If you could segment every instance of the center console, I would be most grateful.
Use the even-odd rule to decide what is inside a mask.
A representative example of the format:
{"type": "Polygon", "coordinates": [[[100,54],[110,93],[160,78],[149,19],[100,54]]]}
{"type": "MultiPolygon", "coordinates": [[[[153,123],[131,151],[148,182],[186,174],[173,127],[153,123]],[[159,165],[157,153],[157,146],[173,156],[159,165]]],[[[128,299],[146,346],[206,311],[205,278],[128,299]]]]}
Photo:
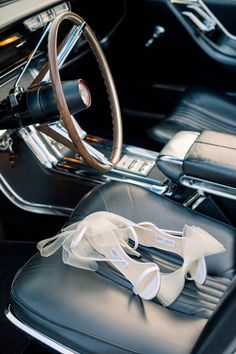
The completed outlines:
{"type": "Polygon", "coordinates": [[[163,148],[158,157],[158,166],[166,176],[176,183],[194,189],[203,191],[220,196],[236,200],[236,137],[232,135],[211,131],[203,131],[202,133],[188,132],[178,132],[167,145],[163,148]]]}
{"type": "MultiPolygon", "coordinates": [[[[111,180],[128,182],[143,187],[159,194],[163,193],[168,187],[168,179],[159,169],[156,164],[158,153],[138,147],[128,145],[124,145],[122,151],[121,158],[115,168],[108,172],[99,171],[85,164],[81,156],[52,138],[32,127],[22,128],[19,133],[25,142],[34,154],[40,163],[52,171],[59,173],[64,173],[75,176],[79,179],[91,180],[98,184],[110,181],[111,180]]],[[[84,140],[106,157],[108,157],[112,149],[112,142],[103,138],[87,135],[84,140]]],[[[53,123],[57,131],[61,129],[61,134],[67,134],[60,122],[53,123]]],[[[51,129],[54,127],[50,125],[51,129]]]]}
{"type": "MultiPolygon", "coordinates": [[[[20,208],[31,212],[44,214],[68,216],[82,197],[97,185],[113,181],[127,182],[149,190],[158,194],[170,194],[172,184],[156,165],[158,153],[148,150],[129,145],[123,145],[121,159],[115,168],[108,172],[96,170],[86,164],[79,154],[40,131],[34,125],[18,130],[17,136],[13,136],[13,162],[11,156],[8,131],[1,131],[1,135],[0,184],[0,189],[11,202],[20,208]]],[[[112,145],[111,141],[94,136],[87,135],[83,140],[106,157],[110,156],[112,145]]],[[[54,122],[55,127],[62,135],[67,133],[59,122],[54,122]]]]}

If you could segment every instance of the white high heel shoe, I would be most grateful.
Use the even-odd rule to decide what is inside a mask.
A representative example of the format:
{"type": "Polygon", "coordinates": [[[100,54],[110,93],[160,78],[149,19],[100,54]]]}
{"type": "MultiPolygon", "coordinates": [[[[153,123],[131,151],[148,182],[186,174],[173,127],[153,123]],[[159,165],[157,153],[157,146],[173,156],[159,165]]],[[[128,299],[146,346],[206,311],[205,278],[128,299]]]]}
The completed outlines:
{"type": "MultiPolygon", "coordinates": [[[[170,230],[166,230],[160,229],[152,223],[148,222],[137,223],[137,226],[130,226],[130,230],[132,234],[131,239],[137,237],[135,230],[136,227],[140,227],[138,239],[140,244],[147,247],[151,247],[170,252],[178,254],[180,257],[184,258],[185,249],[184,248],[186,230],[185,229],[181,232],[170,230]]],[[[207,269],[205,259],[202,255],[202,257],[192,262],[186,275],[186,279],[193,280],[196,284],[203,285],[206,279],[207,275],[207,269]]],[[[200,232],[204,231],[205,235],[206,233],[202,228],[196,228],[200,232]]],[[[208,234],[211,238],[213,236],[208,234]]],[[[192,227],[196,229],[195,226],[192,227]]],[[[190,232],[190,230],[187,231],[190,232]]]]}
{"type": "Polygon", "coordinates": [[[224,251],[224,247],[208,233],[201,229],[194,226],[185,226],[181,237],[175,236],[157,228],[154,224],[148,223],[135,224],[131,221],[113,213],[103,212],[97,212],[90,215],[80,222],[71,225],[63,230],[63,232],[53,238],[42,241],[38,244],[38,248],[43,256],[48,256],[63,246],[63,261],[68,264],[82,268],[95,271],[97,268],[97,261],[105,261],[109,262],[123,274],[133,285],[133,291],[144,299],[151,299],[157,295],[158,298],[164,306],[168,306],[175,301],[180,294],[184,286],[186,276],[190,271],[193,281],[200,283],[204,283],[207,274],[204,257],[224,251]],[[138,262],[130,258],[127,254],[139,256],[139,254],[136,250],[139,244],[148,247],[153,247],[179,254],[184,260],[182,267],[172,273],[161,273],[161,282],[159,268],[156,264],[151,262],[145,263],[138,262]],[[134,242],[134,250],[127,244],[130,237],[134,242]]]}
{"type": "Polygon", "coordinates": [[[172,273],[165,274],[161,273],[161,282],[160,289],[157,296],[158,298],[164,306],[168,306],[172,304],[180,294],[182,292],[185,282],[185,278],[192,280],[199,284],[204,284],[207,275],[207,271],[205,261],[205,257],[225,251],[224,247],[208,233],[199,227],[185,225],[183,230],[182,237],[173,236],[166,233],[159,229],[154,225],[147,224],[143,223],[140,230],[137,225],[136,230],[140,244],[149,247],[153,247],[176,253],[183,258],[183,264],[179,269],[172,273]],[[192,277],[186,277],[189,272],[192,277]]]}
{"type": "Polygon", "coordinates": [[[128,253],[139,257],[139,253],[131,248],[128,244],[128,238],[125,240],[119,236],[119,229],[107,218],[97,213],[93,213],[81,222],[71,225],[62,232],[54,237],[39,242],[37,246],[42,256],[48,257],[54,253],[62,246],[63,248],[63,262],[77,267],[94,271],[98,268],[97,262],[104,261],[111,263],[119,272],[123,274],[126,278],[133,286],[133,292],[145,300],[149,300],[155,297],[160,287],[160,271],[157,263],[147,262],[139,262],[129,257],[128,253]]]}
{"type": "Polygon", "coordinates": [[[183,232],[169,231],[160,229],[155,225],[149,222],[145,222],[136,224],[127,219],[111,213],[101,214],[105,212],[100,212],[102,217],[106,217],[112,219],[117,226],[121,223],[124,223],[121,227],[124,231],[123,238],[127,237],[126,232],[130,230],[129,238],[134,241],[134,249],[137,249],[139,244],[146,247],[151,247],[175,253],[183,258],[183,264],[179,269],[172,273],[161,273],[161,282],[159,291],[157,297],[164,306],[169,306],[174,302],[183,290],[185,282],[185,278],[192,280],[196,283],[201,285],[205,282],[207,275],[207,270],[205,261],[205,257],[225,251],[225,248],[213,237],[208,233],[199,227],[185,225],[183,232]]]}

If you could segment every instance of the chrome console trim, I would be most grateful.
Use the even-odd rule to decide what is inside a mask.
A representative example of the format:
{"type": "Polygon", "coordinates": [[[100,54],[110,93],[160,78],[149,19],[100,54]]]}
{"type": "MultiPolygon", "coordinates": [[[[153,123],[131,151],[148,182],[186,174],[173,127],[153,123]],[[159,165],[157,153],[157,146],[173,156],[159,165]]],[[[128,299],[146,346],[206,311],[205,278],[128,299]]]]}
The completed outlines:
{"type": "Polygon", "coordinates": [[[160,155],[158,158],[159,161],[170,162],[173,164],[182,166],[183,164],[183,159],[180,159],[174,156],[166,155],[160,155]]]}
{"type": "Polygon", "coordinates": [[[58,342],[52,339],[38,331],[37,331],[25,324],[15,317],[11,311],[10,305],[9,308],[5,311],[5,315],[9,321],[21,330],[44,344],[49,347],[55,350],[59,353],[64,354],[80,354],[64,346],[58,342]]]}
{"type": "Polygon", "coordinates": [[[168,191],[171,184],[167,182],[163,185],[154,184],[154,180],[153,182],[147,181],[149,182],[145,182],[145,179],[139,180],[137,180],[133,179],[131,173],[129,177],[128,178],[127,173],[124,177],[125,172],[123,171],[116,170],[118,176],[113,175],[109,174],[97,174],[96,176],[89,171],[82,171],[69,172],[65,173],[74,176],[74,172],[80,179],[85,180],[99,184],[105,183],[107,182],[114,181],[132,184],[146,189],[154,193],[161,195],[168,191]]]}
{"type": "Polygon", "coordinates": [[[189,131],[181,131],[177,133],[172,137],[172,138],[163,148],[160,153],[158,157],[158,161],[159,160],[175,163],[173,164],[182,164],[183,161],[186,155],[191,147],[199,136],[200,134],[199,132],[189,131]]]}
{"type": "MultiPolygon", "coordinates": [[[[67,169],[68,161],[64,159],[60,151],[57,151],[57,146],[52,144],[52,139],[48,138],[45,134],[37,130],[32,126],[21,129],[19,133],[41,164],[48,169],[49,169],[58,173],[64,173],[80,179],[92,182],[99,184],[110,181],[118,181],[125,182],[140,186],[158,194],[163,194],[168,189],[169,185],[167,178],[163,185],[158,184],[158,181],[156,181],[152,178],[136,174],[131,172],[120,170],[115,168],[108,173],[102,173],[78,162],[72,169],[67,169]],[[66,163],[64,168],[63,161],[66,163]]],[[[130,154],[133,156],[143,158],[149,160],[155,161],[159,153],[156,152],[133,146],[124,145],[123,150],[123,154],[130,154]]],[[[106,149],[109,142],[105,140],[96,138],[100,145],[106,149]]],[[[64,127],[54,123],[54,124],[61,134],[65,134],[64,127]]],[[[91,149],[94,146],[90,145],[91,149]]]]}
{"type": "Polygon", "coordinates": [[[61,216],[70,216],[70,215],[73,210],[72,208],[57,206],[53,205],[49,205],[38,203],[31,202],[24,199],[17,194],[6,181],[2,174],[0,174],[0,189],[3,194],[15,205],[20,208],[27,211],[40,214],[54,215],[61,216]]]}
{"type": "Polygon", "coordinates": [[[223,185],[213,182],[190,176],[183,175],[180,179],[180,183],[186,187],[199,190],[202,191],[219,196],[231,199],[236,200],[236,188],[231,187],[229,186],[223,185]]]}
{"type": "MultiPolygon", "coordinates": [[[[42,166],[50,171],[75,177],[80,180],[91,182],[95,184],[100,184],[111,181],[117,181],[124,182],[139,186],[157,194],[170,193],[170,182],[166,179],[163,184],[158,184],[158,182],[151,178],[140,176],[127,172],[119,170],[114,170],[113,172],[104,174],[98,171],[92,170],[78,163],[78,167],[71,169],[62,166],[63,156],[52,143],[50,139],[42,133],[38,131],[32,126],[20,129],[19,134],[42,166]]],[[[0,189],[5,196],[15,205],[20,208],[27,211],[41,214],[54,215],[69,216],[73,210],[72,208],[54,205],[43,204],[26,200],[19,195],[8,183],[2,174],[0,174],[0,189]]],[[[156,160],[158,153],[144,149],[132,146],[124,146],[124,153],[129,153],[135,156],[142,156],[146,158],[156,160]]]]}
{"type": "Polygon", "coordinates": [[[124,148],[126,154],[130,153],[135,155],[144,157],[152,159],[156,159],[159,154],[159,153],[154,151],[145,149],[143,148],[130,145],[125,145],[124,148]]]}
{"type": "Polygon", "coordinates": [[[157,159],[157,163],[160,169],[167,177],[173,181],[178,181],[180,176],[182,175],[183,165],[185,157],[200,134],[199,132],[185,131],[180,131],[173,136],[171,140],[167,143],[161,151],[157,159]]]}

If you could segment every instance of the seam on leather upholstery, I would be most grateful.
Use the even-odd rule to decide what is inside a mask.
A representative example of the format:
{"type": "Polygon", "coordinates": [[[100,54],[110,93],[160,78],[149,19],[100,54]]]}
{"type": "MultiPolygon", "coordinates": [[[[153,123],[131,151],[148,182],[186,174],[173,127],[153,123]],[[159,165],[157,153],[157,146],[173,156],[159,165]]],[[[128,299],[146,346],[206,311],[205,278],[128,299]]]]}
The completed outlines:
{"type": "MultiPolygon", "coordinates": [[[[232,280],[223,277],[221,285],[219,283],[220,291],[218,287],[217,291],[214,289],[216,284],[212,287],[210,287],[210,284],[214,283],[214,277],[209,277],[204,285],[200,286],[195,286],[194,284],[187,282],[181,294],[173,304],[169,308],[181,313],[199,318],[204,318],[209,319],[218,304],[228,288],[232,280]]],[[[110,279],[116,283],[129,289],[132,291],[132,287],[122,275],[115,270],[111,270],[105,271],[108,267],[107,265],[103,265],[102,269],[99,273],[109,279],[110,279]]],[[[159,299],[153,299],[154,302],[160,304],[159,299]]]]}
{"type": "Polygon", "coordinates": [[[134,212],[136,216],[138,216],[137,211],[134,200],[132,196],[130,185],[127,185],[127,189],[128,195],[132,205],[133,205],[134,212]]]}
{"type": "Polygon", "coordinates": [[[181,106],[176,109],[174,116],[169,118],[170,121],[176,122],[180,124],[187,123],[191,125],[189,126],[201,128],[202,131],[202,125],[207,128],[211,130],[214,128],[214,129],[219,130],[220,128],[224,131],[226,130],[230,132],[231,132],[231,129],[236,129],[236,126],[232,124],[228,123],[222,122],[215,117],[214,115],[206,114],[202,112],[194,110],[190,110],[183,106],[181,106]],[[226,125],[230,127],[226,127],[226,126],[226,125]]]}
{"type": "Polygon", "coordinates": [[[106,211],[110,211],[111,210],[109,206],[108,207],[108,202],[105,197],[103,193],[99,188],[98,191],[104,203],[106,210],[106,211]]]}
{"type": "Polygon", "coordinates": [[[234,119],[236,112],[236,100],[232,97],[222,92],[215,91],[211,89],[207,90],[200,87],[194,87],[187,90],[183,97],[169,115],[162,121],[157,123],[156,125],[149,129],[148,134],[154,139],[163,143],[165,143],[170,140],[173,135],[179,131],[186,129],[191,130],[201,131],[205,129],[210,130],[220,131],[231,134],[236,132],[236,119],[234,119]],[[173,127],[170,123],[174,124],[173,127]]]}
{"type": "MultiPolygon", "coordinates": [[[[219,147],[219,145],[207,142],[197,141],[194,142],[197,144],[209,145],[212,146],[219,147]]],[[[235,151],[235,148],[232,148],[228,146],[226,146],[221,143],[220,142],[220,147],[223,148],[235,151]]]]}
{"type": "MultiPolygon", "coordinates": [[[[182,101],[181,105],[184,106],[186,106],[186,108],[190,108],[193,112],[198,112],[205,115],[210,117],[215,119],[213,120],[216,120],[220,122],[222,121],[222,115],[215,111],[214,111],[213,115],[212,112],[210,110],[206,109],[203,107],[186,101],[182,101]]],[[[232,123],[232,127],[235,127],[234,123],[233,125],[232,123]]],[[[228,121],[227,124],[230,124],[228,121]]]]}

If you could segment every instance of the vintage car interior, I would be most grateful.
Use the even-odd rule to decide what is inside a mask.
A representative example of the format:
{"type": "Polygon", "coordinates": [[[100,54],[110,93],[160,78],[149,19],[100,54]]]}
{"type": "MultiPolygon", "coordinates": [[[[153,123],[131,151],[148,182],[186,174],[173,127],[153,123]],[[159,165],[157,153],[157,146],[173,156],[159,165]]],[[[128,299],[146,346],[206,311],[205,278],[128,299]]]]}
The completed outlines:
{"type": "MultiPolygon", "coordinates": [[[[236,353],[236,283],[235,279],[236,243],[236,25],[236,0],[102,0],[98,1],[86,0],[0,0],[0,209],[0,354],[61,353],[131,353],[145,354],[236,353]],[[117,271],[104,262],[99,265],[97,273],[63,264],[60,250],[48,258],[41,257],[36,248],[37,241],[56,235],[63,227],[82,220],[88,215],[97,211],[113,212],[136,222],[152,222],[162,229],[181,231],[185,225],[199,226],[220,241],[226,252],[206,258],[208,274],[204,285],[196,285],[187,280],[182,293],[170,307],[163,307],[158,300],[146,301],[133,294],[130,283],[117,271]]],[[[140,246],[141,260],[156,262],[164,274],[179,268],[182,260],[174,254],[140,246]]]]}

